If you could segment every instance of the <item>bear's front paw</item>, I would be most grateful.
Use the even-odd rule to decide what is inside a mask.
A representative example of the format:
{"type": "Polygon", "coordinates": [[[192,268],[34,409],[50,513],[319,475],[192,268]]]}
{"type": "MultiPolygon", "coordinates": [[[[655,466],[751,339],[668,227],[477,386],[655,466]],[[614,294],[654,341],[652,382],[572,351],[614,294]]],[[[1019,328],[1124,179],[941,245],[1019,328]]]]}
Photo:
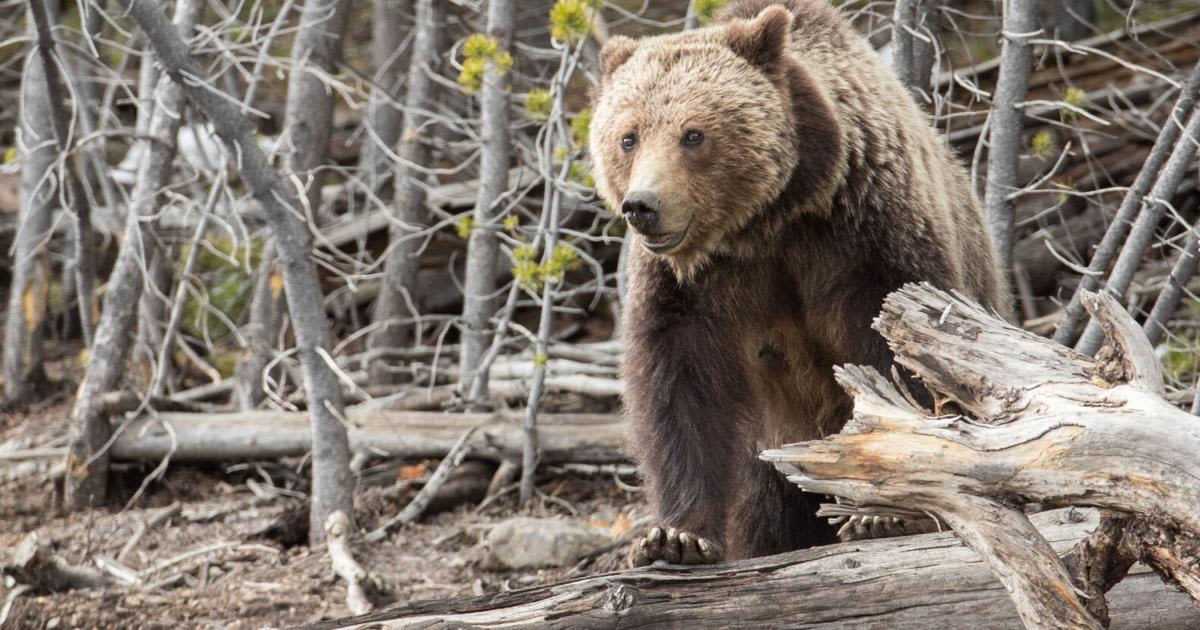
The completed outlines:
{"type": "Polygon", "coordinates": [[[629,556],[629,565],[635,568],[649,565],[660,560],[670,564],[694,565],[718,563],[724,559],[724,550],[716,541],[686,532],[681,532],[674,528],[664,529],[660,527],[653,527],[648,531],[646,536],[638,539],[632,545],[629,556]]]}

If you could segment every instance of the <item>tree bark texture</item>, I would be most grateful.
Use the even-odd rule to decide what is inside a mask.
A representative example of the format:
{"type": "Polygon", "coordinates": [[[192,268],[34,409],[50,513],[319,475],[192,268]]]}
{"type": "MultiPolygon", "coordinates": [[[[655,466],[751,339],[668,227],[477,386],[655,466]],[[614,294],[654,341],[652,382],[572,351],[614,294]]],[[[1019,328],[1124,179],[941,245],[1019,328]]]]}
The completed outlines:
{"type": "Polygon", "coordinates": [[[1019,155],[1022,148],[1023,112],[1019,107],[1025,100],[1033,63],[1032,50],[1027,40],[1037,34],[1036,13],[1038,3],[1034,0],[1005,0],[1002,31],[1003,39],[999,76],[994,93],[991,113],[987,173],[984,201],[986,216],[1001,268],[1005,274],[1011,274],[1014,230],[1014,203],[1011,196],[1021,188],[1018,178],[1019,155]]]}
{"type": "MultiPolygon", "coordinates": [[[[332,126],[334,96],[321,77],[337,75],[349,10],[349,0],[313,0],[304,4],[292,53],[285,115],[286,125],[283,136],[288,144],[284,162],[284,173],[305,191],[308,219],[318,224],[321,213],[321,169],[326,163],[332,126]]],[[[247,331],[248,345],[236,370],[236,388],[239,404],[244,408],[254,408],[263,401],[263,370],[274,356],[274,344],[283,322],[285,302],[282,298],[280,283],[274,281],[274,247],[266,246],[256,279],[247,331]]]]}
{"type": "Polygon", "coordinates": [[[1119,252],[1133,222],[1143,203],[1143,199],[1155,183],[1188,122],[1197,97],[1200,93],[1200,62],[1194,67],[1181,89],[1173,108],[1161,128],[1149,155],[1135,179],[1123,198],[1120,206],[1094,253],[1088,266],[1088,273],[1082,276],[1080,286],[1074,294],[1065,309],[1064,318],[1055,331],[1054,341],[1064,344],[1072,344],[1077,338],[1079,326],[1086,321],[1086,313],[1081,300],[1086,292],[1095,291],[1100,285],[1113,259],[1119,252]]]}
{"type": "MultiPolygon", "coordinates": [[[[1194,455],[1200,448],[1200,423],[1165,399],[1158,360],[1139,327],[1110,295],[1090,294],[1083,301],[1107,334],[1106,351],[1096,360],[992,318],[979,306],[924,285],[910,285],[888,297],[876,325],[895,353],[898,364],[911,371],[934,395],[937,411],[922,410],[873,368],[850,366],[838,369],[837,378],[854,399],[854,415],[840,435],[768,451],[762,455],[807,491],[836,495],[862,505],[895,506],[935,515],[981,555],[1009,591],[1024,622],[1031,628],[1099,628],[1099,622],[1082,604],[1067,573],[1018,507],[1022,503],[1096,507],[1137,516],[1183,540],[1200,535],[1200,520],[1193,507],[1200,502],[1200,488],[1193,482],[1200,469],[1194,455]]],[[[1173,581],[1199,583],[1197,567],[1178,557],[1159,561],[1147,554],[1142,558],[1164,573],[1186,569],[1173,581]]]]}
{"type": "MultiPolygon", "coordinates": [[[[403,131],[399,142],[398,153],[407,163],[399,166],[395,176],[394,217],[389,229],[389,245],[386,255],[383,283],[375,306],[372,325],[376,327],[368,337],[368,348],[373,349],[400,347],[406,340],[412,327],[392,321],[418,315],[419,295],[415,290],[419,262],[418,257],[423,241],[419,233],[427,228],[426,197],[422,169],[430,163],[431,118],[428,113],[434,109],[435,84],[431,76],[439,66],[442,35],[445,19],[445,2],[431,0],[418,0],[416,10],[416,36],[407,80],[403,131]]],[[[372,382],[385,384],[395,379],[380,361],[372,365],[372,382]]]]}
{"type": "MultiPolygon", "coordinates": [[[[136,420],[114,440],[112,456],[121,461],[159,461],[170,451],[172,461],[228,462],[302,456],[312,445],[304,413],[254,411],[222,414],[166,412],[136,420]]],[[[346,413],[350,441],[355,450],[374,449],[393,457],[416,458],[443,458],[469,429],[476,427],[469,444],[473,457],[498,460],[519,458],[524,440],[518,413],[457,413],[372,410],[364,407],[348,407],[346,413]]],[[[626,430],[619,416],[603,414],[543,414],[539,417],[542,462],[618,463],[629,460],[623,449],[626,430]]]]}
{"type": "MultiPolygon", "coordinates": [[[[629,570],[471,598],[410,603],[355,618],[314,624],[306,630],[432,628],[620,628],[645,627],[795,628],[877,630],[986,628],[990,630],[1020,630],[1023,626],[1001,583],[994,578],[976,554],[949,532],[945,533],[841,544],[720,565],[629,570]]],[[[1170,590],[1153,574],[1142,572],[1130,576],[1111,592],[1113,627],[1125,630],[1184,630],[1200,623],[1200,613],[1185,595],[1170,590]]],[[[1096,527],[1097,516],[1089,511],[1063,511],[1034,516],[1033,521],[1057,553],[1067,550],[1096,527]]]]}
{"type": "Polygon", "coordinates": [[[49,105],[49,93],[42,56],[27,54],[20,89],[17,143],[22,162],[20,174],[18,227],[14,240],[12,277],[4,327],[3,366],[4,400],[11,404],[24,403],[45,378],[43,367],[43,334],[50,274],[49,245],[51,234],[51,212],[55,202],[58,183],[52,173],[56,155],[49,105]]]}
{"type": "Polygon", "coordinates": [[[395,166],[383,148],[392,149],[399,140],[403,116],[398,103],[404,88],[409,49],[406,43],[403,15],[412,8],[412,0],[373,0],[371,55],[374,67],[374,86],[369,100],[368,124],[375,137],[365,138],[360,167],[371,193],[385,203],[390,202],[392,197],[395,166]]]}
{"type": "MultiPolygon", "coordinates": [[[[141,265],[155,258],[155,241],[149,233],[153,226],[143,226],[143,221],[157,214],[164,199],[162,191],[170,180],[184,101],[178,86],[162,77],[155,89],[158,104],[149,122],[147,157],[140,165],[117,259],[109,279],[103,309],[95,334],[95,342],[70,415],[72,438],[67,460],[64,488],[64,506],[78,510],[102,503],[105,499],[109,455],[104,448],[111,434],[108,416],[100,400],[101,395],[116,388],[125,374],[140,298],[145,282],[141,265]]],[[[174,25],[168,22],[160,6],[146,8],[179,38],[190,36],[203,10],[204,0],[179,0],[175,8],[174,25]]]]}
{"type": "MultiPolygon", "coordinates": [[[[464,293],[463,322],[464,327],[460,357],[460,391],[471,392],[474,379],[483,379],[476,391],[487,396],[487,374],[477,374],[480,362],[492,341],[495,332],[490,322],[496,308],[496,296],[499,268],[496,263],[499,252],[498,230],[502,227],[497,220],[504,192],[508,189],[510,156],[512,152],[509,124],[509,93],[511,89],[511,72],[498,67],[490,58],[486,63],[480,102],[482,150],[478,195],[474,209],[474,224],[468,244],[464,293]]],[[[514,8],[512,0],[488,0],[487,35],[497,41],[502,50],[508,51],[512,48],[514,21],[514,8]]]]}
{"type": "Polygon", "coordinates": [[[310,542],[318,542],[324,534],[323,525],[332,513],[339,510],[351,514],[353,482],[349,468],[350,451],[343,419],[344,404],[337,377],[325,362],[331,344],[318,275],[312,257],[312,237],[307,225],[301,218],[303,210],[298,194],[271,165],[255,140],[254,130],[244,114],[231,102],[191,79],[204,76],[183,42],[149,0],[124,0],[123,4],[151,42],[164,70],[211,123],[231,155],[238,156],[238,171],[261,206],[275,236],[288,305],[303,373],[313,439],[313,490],[310,517],[310,542]]]}
{"type": "Polygon", "coordinates": [[[938,20],[938,9],[934,0],[897,0],[894,7],[893,24],[893,44],[894,50],[893,69],[904,85],[908,88],[918,103],[932,102],[931,84],[936,51],[934,41],[938,20]]]}

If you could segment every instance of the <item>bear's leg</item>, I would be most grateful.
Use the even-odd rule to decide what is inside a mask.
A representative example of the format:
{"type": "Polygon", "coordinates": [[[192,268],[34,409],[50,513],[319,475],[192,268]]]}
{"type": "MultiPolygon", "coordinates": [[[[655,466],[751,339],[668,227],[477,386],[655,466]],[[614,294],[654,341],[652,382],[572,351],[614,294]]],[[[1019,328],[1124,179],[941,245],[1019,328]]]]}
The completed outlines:
{"type": "Polygon", "coordinates": [[[727,537],[730,558],[737,559],[763,556],[837,542],[836,530],[825,519],[815,516],[822,496],[805,492],[790,482],[771,465],[756,458],[748,473],[745,493],[730,514],[727,537]]]}

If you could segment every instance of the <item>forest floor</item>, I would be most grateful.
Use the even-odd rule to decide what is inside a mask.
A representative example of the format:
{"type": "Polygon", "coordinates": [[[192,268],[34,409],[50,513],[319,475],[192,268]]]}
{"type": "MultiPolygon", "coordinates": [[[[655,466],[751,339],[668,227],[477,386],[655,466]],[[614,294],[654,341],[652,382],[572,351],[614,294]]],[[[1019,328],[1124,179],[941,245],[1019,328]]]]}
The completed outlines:
{"type": "MultiPolygon", "coordinates": [[[[13,462],[0,458],[0,566],[8,566],[21,542],[34,532],[62,563],[96,572],[96,558],[116,559],[143,524],[169,509],[174,516],[145,532],[119,562],[137,573],[141,583],[49,593],[23,592],[14,597],[4,628],[251,628],[291,626],[347,616],[345,583],[333,574],[327,552],[303,545],[306,515],[301,493],[307,471],[295,472],[304,462],[264,462],[235,465],[173,464],[135,499],[139,486],[155,465],[116,465],[111,481],[108,505],[86,513],[65,514],[56,506],[61,486],[60,459],[13,462]]],[[[648,511],[640,493],[608,476],[586,476],[558,471],[539,478],[540,497],[527,508],[518,508],[514,492],[504,493],[480,507],[477,496],[454,505],[430,506],[442,510],[394,532],[378,544],[355,541],[355,555],[370,575],[368,595],[377,607],[399,602],[484,594],[617,568],[622,563],[626,545],[614,545],[573,566],[536,570],[504,571],[487,568],[486,536],[493,526],[515,516],[557,517],[608,529],[616,542],[648,511]]],[[[372,484],[362,484],[356,496],[356,519],[362,528],[372,528],[404,508],[437,462],[386,462],[372,467],[372,484]]],[[[0,416],[0,451],[63,445],[66,439],[67,387],[58,402],[0,416]]],[[[0,602],[7,602],[19,584],[8,577],[0,585],[0,602]]],[[[494,465],[475,465],[477,489],[494,465]]]]}

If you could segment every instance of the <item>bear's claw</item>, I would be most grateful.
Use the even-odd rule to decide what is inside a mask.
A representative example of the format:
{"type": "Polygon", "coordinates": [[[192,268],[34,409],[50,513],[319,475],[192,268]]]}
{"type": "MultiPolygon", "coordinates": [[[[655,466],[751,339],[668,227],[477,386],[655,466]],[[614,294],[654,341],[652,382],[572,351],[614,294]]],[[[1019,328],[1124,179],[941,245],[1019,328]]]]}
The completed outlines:
{"type": "Polygon", "coordinates": [[[720,545],[712,540],[672,528],[652,527],[645,536],[635,541],[630,549],[629,562],[631,567],[646,566],[660,560],[670,564],[694,565],[718,563],[724,559],[724,552],[720,545]]]}

